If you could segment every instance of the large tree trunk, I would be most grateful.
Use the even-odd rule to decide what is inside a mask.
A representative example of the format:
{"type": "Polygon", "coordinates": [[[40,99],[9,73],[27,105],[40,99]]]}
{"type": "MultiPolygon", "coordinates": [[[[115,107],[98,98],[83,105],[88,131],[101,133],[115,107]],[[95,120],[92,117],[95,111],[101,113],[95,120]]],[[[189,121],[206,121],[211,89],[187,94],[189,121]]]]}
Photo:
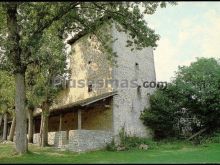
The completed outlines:
{"type": "Polygon", "coordinates": [[[48,125],[49,109],[49,105],[46,103],[43,104],[43,105],[41,117],[41,121],[40,134],[40,141],[39,145],[42,147],[44,147],[48,145],[48,125]]]}
{"type": "Polygon", "coordinates": [[[16,81],[16,93],[15,100],[16,118],[16,138],[15,136],[16,149],[18,153],[22,154],[26,152],[27,152],[28,148],[27,141],[27,116],[25,106],[25,78],[23,74],[17,73],[15,77],[16,81]]]}
{"type": "Polygon", "coordinates": [[[15,97],[15,101],[16,123],[16,127],[15,129],[16,135],[15,137],[16,151],[20,154],[26,153],[28,149],[27,142],[27,121],[26,123],[27,118],[25,106],[25,66],[22,60],[21,53],[20,40],[19,31],[19,27],[17,17],[17,13],[18,3],[14,2],[9,2],[11,3],[5,3],[6,10],[8,34],[8,39],[7,37],[10,46],[9,49],[10,56],[8,56],[11,63],[12,62],[14,66],[15,84],[16,82],[15,90],[16,88],[15,97]]]}
{"type": "Polygon", "coordinates": [[[15,129],[16,121],[15,117],[13,117],[13,118],[10,130],[9,137],[9,141],[13,141],[15,129]]]}
{"type": "Polygon", "coordinates": [[[33,143],[33,111],[34,110],[30,109],[28,111],[28,141],[29,143],[33,143]]]}
{"type": "Polygon", "coordinates": [[[4,122],[3,135],[3,140],[7,140],[7,125],[8,119],[8,115],[6,112],[4,115],[4,122]]]}

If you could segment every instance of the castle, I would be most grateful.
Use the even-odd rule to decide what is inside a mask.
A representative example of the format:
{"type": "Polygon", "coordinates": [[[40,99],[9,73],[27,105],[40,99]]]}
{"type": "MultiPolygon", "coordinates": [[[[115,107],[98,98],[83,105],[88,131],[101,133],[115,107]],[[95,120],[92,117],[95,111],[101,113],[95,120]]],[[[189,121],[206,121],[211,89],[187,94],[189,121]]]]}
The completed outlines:
{"type": "MultiPolygon", "coordinates": [[[[151,88],[143,88],[141,84],[145,81],[156,81],[154,62],[153,48],[149,47],[141,50],[135,50],[131,51],[130,47],[126,47],[128,36],[125,32],[118,31],[115,23],[110,25],[101,27],[103,33],[109,33],[115,41],[110,44],[111,48],[117,55],[114,59],[116,63],[109,61],[109,54],[100,50],[101,44],[95,35],[88,34],[73,42],[71,39],[67,42],[71,45],[72,52],[70,58],[70,67],[71,75],[68,81],[69,85],[59,94],[57,102],[52,107],[50,112],[48,128],[48,138],[49,144],[65,149],[78,152],[98,149],[103,147],[113,139],[117,140],[122,127],[128,135],[143,137],[151,137],[151,133],[143,124],[139,118],[142,110],[149,105],[149,96],[154,90],[151,88]]],[[[40,110],[34,111],[34,143],[38,143],[40,128],[40,110]]]]}

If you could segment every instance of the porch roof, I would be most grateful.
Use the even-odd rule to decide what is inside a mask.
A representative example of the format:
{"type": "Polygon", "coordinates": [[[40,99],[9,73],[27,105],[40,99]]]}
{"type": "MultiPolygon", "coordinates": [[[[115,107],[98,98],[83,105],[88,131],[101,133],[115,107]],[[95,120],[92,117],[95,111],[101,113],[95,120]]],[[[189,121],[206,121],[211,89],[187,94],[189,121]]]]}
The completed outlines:
{"type": "MultiPolygon", "coordinates": [[[[73,111],[75,109],[82,108],[89,105],[97,102],[102,100],[113,96],[117,94],[117,91],[112,91],[114,92],[110,92],[106,93],[96,96],[81,100],[68,104],[61,106],[53,108],[50,109],[50,114],[58,113],[62,111],[64,112],[69,111],[73,111]]],[[[39,116],[41,113],[41,111],[37,111],[39,112],[34,113],[34,116],[39,116]]]]}

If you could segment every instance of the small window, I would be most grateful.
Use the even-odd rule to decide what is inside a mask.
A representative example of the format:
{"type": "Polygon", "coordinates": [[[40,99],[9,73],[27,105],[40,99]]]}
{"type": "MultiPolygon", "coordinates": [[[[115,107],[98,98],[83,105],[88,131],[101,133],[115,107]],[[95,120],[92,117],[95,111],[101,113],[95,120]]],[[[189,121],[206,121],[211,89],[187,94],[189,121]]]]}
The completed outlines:
{"type": "Polygon", "coordinates": [[[89,85],[88,86],[88,92],[92,92],[92,84],[91,84],[89,85]]]}
{"type": "Polygon", "coordinates": [[[137,63],[135,63],[135,69],[139,70],[139,64],[137,63]]]}
{"type": "Polygon", "coordinates": [[[140,99],[141,95],[141,87],[142,86],[138,85],[137,90],[137,95],[140,99]]]}
{"type": "Polygon", "coordinates": [[[88,61],[88,64],[91,64],[91,61],[88,61]]]}

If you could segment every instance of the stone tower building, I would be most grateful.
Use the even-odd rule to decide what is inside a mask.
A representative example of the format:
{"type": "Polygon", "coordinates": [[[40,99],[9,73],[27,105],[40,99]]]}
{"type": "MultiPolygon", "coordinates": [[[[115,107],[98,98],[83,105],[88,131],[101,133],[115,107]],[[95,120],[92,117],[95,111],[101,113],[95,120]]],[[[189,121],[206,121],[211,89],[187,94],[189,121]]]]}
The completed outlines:
{"type": "MultiPolygon", "coordinates": [[[[72,151],[83,151],[97,149],[105,146],[106,143],[110,142],[113,138],[117,140],[119,133],[123,127],[127,135],[143,137],[151,137],[150,132],[143,124],[139,117],[144,108],[149,106],[149,96],[155,89],[143,87],[143,82],[148,81],[156,81],[154,63],[153,48],[148,47],[141,50],[135,50],[131,51],[130,47],[126,47],[128,36],[125,32],[120,32],[115,24],[104,25],[100,29],[99,33],[109,33],[115,41],[110,45],[112,49],[117,55],[117,57],[112,58],[116,63],[109,59],[109,53],[103,50],[98,38],[91,34],[86,35],[74,42],[70,39],[68,42],[71,46],[70,67],[71,75],[68,81],[67,87],[59,95],[57,101],[51,109],[49,120],[49,142],[56,146],[65,148],[72,151]]],[[[40,113],[35,112],[35,132],[34,137],[36,144],[39,135],[40,113]]]]}

